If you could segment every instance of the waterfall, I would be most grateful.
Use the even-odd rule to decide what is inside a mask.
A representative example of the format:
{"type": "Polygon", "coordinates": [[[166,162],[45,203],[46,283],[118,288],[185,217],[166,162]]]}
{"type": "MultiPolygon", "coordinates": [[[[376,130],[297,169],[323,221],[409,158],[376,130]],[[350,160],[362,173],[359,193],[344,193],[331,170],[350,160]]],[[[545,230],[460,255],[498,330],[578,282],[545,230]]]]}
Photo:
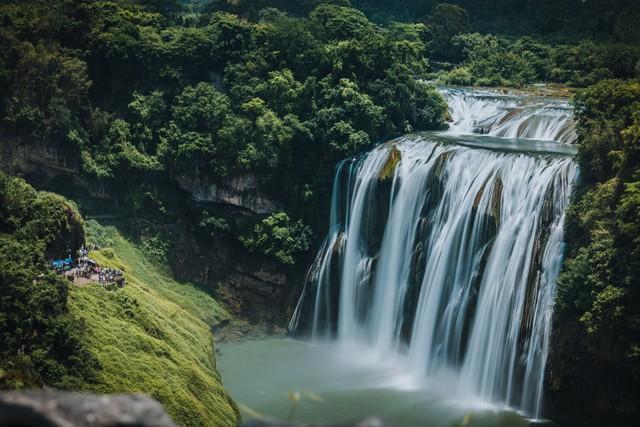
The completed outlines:
{"type": "Polygon", "coordinates": [[[465,134],[476,133],[507,138],[524,138],[554,141],[565,143],[573,143],[576,139],[575,126],[570,106],[566,100],[537,97],[523,97],[499,94],[494,92],[463,89],[459,88],[443,88],[440,92],[448,102],[452,120],[450,131],[457,134],[465,134]]]}
{"type": "MultiPolygon", "coordinates": [[[[537,418],[540,414],[556,278],[560,269],[563,250],[563,222],[577,168],[571,156],[562,153],[493,150],[457,144],[455,125],[446,135],[424,134],[407,136],[380,146],[356,158],[338,164],[333,190],[330,230],[312,266],[290,324],[292,330],[309,331],[314,338],[334,337],[344,343],[359,342],[381,356],[403,354],[407,359],[411,375],[417,378],[434,378],[444,374],[453,375],[462,390],[487,400],[504,403],[537,418]],[[382,171],[393,170],[391,177],[382,171]]],[[[478,108],[477,117],[494,116],[505,104],[483,100],[489,110],[478,108]]],[[[455,105],[450,106],[461,127],[467,122],[455,105]]]]}

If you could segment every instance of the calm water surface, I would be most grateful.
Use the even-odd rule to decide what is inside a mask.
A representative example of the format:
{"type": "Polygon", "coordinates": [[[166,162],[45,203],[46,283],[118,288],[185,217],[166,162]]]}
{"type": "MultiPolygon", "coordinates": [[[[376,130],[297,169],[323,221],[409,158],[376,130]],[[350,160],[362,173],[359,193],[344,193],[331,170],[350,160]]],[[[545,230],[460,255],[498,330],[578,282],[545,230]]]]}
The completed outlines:
{"type": "MultiPolygon", "coordinates": [[[[225,384],[238,404],[262,415],[283,419],[288,418],[293,406],[288,396],[291,391],[301,393],[301,400],[293,416],[294,421],[331,423],[377,416],[401,426],[450,427],[456,426],[519,427],[533,424],[512,410],[496,407],[459,393],[453,381],[443,378],[419,381],[406,374],[403,358],[385,359],[366,349],[287,339],[268,339],[235,344],[219,344],[218,366],[225,384]]],[[[248,418],[249,414],[243,412],[243,417],[248,418]]]]}

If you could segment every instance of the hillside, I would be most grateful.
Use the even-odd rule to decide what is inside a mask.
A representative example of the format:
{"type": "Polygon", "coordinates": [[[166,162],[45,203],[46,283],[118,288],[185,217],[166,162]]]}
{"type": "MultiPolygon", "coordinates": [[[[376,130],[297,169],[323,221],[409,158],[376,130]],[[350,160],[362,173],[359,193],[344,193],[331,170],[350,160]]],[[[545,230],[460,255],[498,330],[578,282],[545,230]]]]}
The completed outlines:
{"type": "Polygon", "coordinates": [[[139,249],[123,238],[114,226],[102,226],[90,220],[87,224],[88,243],[102,247],[90,254],[101,266],[124,270],[127,281],[125,288],[109,292],[97,285],[71,288],[69,299],[70,312],[85,324],[88,349],[102,366],[97,375],[97,384],[87,387],[94,391],[107,393],[143,391],[149,393],[160,402],[180,426],[235,426],[238,422],[237,410],[222,386],[216,367],[211,326],[230,315],[211,297],[190,284],[176,282],[157,266],[146,259],[139,249]]]}
{"type": "MultiPolygon", "coordinates": [[[[508,105],[504,118],[522,117],[536,93],[569,98],[523,120],[518,130],[534,129],[560,116],[571,119],[576,137],[578,176],[564,222],[564,261],[551,297],[553,333],[545,334],[549,349],[546,377],[535,383],[545,387],[543,415],[561,422],[603,425],[636,417],[640,371],[640,84],[640,0],[49,0],[0,1],[0,343],[0,388],[46,387],[103,392],[140,391],[151,393],[181,425],[236,425],[240,417],[217,375],[212,329],[226,339],[284,335],[328,227],[345,219],[336,214],[353,193],[337,196],[361,158],[389,141],[418,133],[441,132],[456,122],[443,94],[451,88],[518,90],[523,99],[508,105]],[[90,253],[100,264],[124,271],[127,286],[109,293],[98,285],[72,286],[49,266],[75,252],[86,242],[101,248],[90,253]]],[[[405,156],[393,155],[379,176],[389,188],[405,156]]],[[[380,226],[391,196],[363,211],[378,218],[361,224],[380,226]]],[[[477,119],[475,108],[467,110],[471,137],[492,127],[477,119]]],[[[357,270],[379,268],[372,242],[357,270]]],[[[331,291],[326,316],[338,315],[342,293],[331,291]]],[[[404,256],[420,266],[426,253],[422,241],[404,256]]],[[[407,342],[412,335],[409,315],[402,326],[390,325],[385,331],[400,331],[407,342]]],[[[325,269],[335,291],[339,269],[325,269]]],[[[423,233],[440,217],[419,223],[423,233]]],[[[331,321],[326,330],[333,334],[339,324],[331,321]]],[[[411,300],[402,310],[413,308],[420,299],[411,300]]],[[[513,193],[527,193],[524,184],[513,193]]],[[[383,233],[372,233],[378,244],[383,233]]],[[[367,300],[355,312],[370,306],[367,300]]]]}
{"type": "Polygon", "coordinates": [[[3,344],[0,350],[0,389],[20,389],[46,386],[66,390],[88,390],[106,393],[138,392],[148,393],[158,400],[180,426],[236,426],[239,419],[237,409],[222,385],[216,367],[212,329],[218,322],[231,320],[229,315],[211,296],[188,283],[180,283],[170,278],[162,267],[149,261],[148,255],[128,241],[112,226],[103,226],[94,221],[85,223],[75,204],[56,194],[36,190],[22,179],[8,176],[0,172],[0,337],[3,344]],[[72,283],[60,273],[53,271],[51,261],[75,254],[85,241],[99,249],[88,254],[103,268],[113,268],[125,273],[125,287],[112,290],[89,280],[76,280],[72,283]]]}

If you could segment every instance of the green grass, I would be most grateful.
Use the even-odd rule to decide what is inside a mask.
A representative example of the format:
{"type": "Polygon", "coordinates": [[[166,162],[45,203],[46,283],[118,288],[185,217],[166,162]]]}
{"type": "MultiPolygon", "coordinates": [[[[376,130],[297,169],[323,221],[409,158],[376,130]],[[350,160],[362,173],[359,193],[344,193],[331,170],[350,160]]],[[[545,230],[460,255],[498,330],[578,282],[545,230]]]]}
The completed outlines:
{"type": "Polygon", "coordinates": [[[86,223],[89,243],[98,243],[103,248],[90,254],[102,266],[119,268],[125,272],[126,286],[116,291],[107,291],[97,285],[90,285],[82,288],[72,287],[69,301],[70,309],[76,317],[84,321],[88,347],[101,364],[97,384],[87,386],[93,391],[106,393],[123,392],[145,392],[156,398],[180,426],[234,426],[238,424],[237,408],[223,387],[215,364],[214,345],[210,326],[230,316],[211,296],[192,285],[175,281],[162,269],[147,260],[139,249],[122,237],[115,227],[98,225],[94,220],[86,223]]]}

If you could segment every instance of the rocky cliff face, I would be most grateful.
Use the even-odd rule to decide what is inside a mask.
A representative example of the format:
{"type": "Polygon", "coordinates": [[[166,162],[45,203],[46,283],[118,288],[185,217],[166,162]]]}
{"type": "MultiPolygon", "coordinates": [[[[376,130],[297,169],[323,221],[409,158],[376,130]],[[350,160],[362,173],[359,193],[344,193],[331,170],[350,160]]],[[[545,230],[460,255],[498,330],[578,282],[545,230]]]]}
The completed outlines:
{"type": "Polygon", "coordinates": [[[72,156],[68,156],[60,152],[54,147],[49,145],[26,142],[21,138],[0,134],[0,167],[4,170],[10,173],[22,173],[27,174],[37,172],[43,173],[51,177],[63,174],[73,175],[79,173],[79,161],[72,156]]]}
{"type": "Polygon", "coordinates": [[[219,238],[205,246],[195,238],[194,233],[178,233],[169,257],[171,269],[178,278],[200,284],[210,291],[218,301],[223,302],[234,315],[256,326],[267,327],[271,325],[284,326],[286,322],[289,291],[288,271],[280,264],[269,258],[250,253],[238,242],[234,242],[229,239],[219,238]]]}
{"type": "MultiPolygon", "coordinates": [[[[177,278],[194,282],[208,290],[221,302],[227,305],[232,314],[248,322],[244,332],[283,332],[288,316],[288,299],[291,285],[290,272],[283,266],[270,258],[250,253],[235,239],[228,238],[202,239],[197,229],[181,220],[173,224],[147,223],[137,231],[141,233],[171,230],[174,241],[168,257],[171,269],[177,278]]],[[[19,138],[8,137],[0,134],[0,168],[12,174],[25,176],[28,181],[37,181],[45,189],[60,191],[60,182],[105,201],[111,200],[110,190],[100,183],[90,182],[82,176],[79,159],[61,152],[50,146],[29,143],[19,138]]],[[[279,203],[262,192],[254,175],[246,174],[233,177],[218,183],[210,183],[176,178],[179,188],[187,192],[188,202],[196,206],[218,206],[232,216],[254,218],[269,214],[281,208],[279,203]]],[[[96,217],[117,218],[113,211],[96,217]]],[[[138,218],[131,218],[132,228],[140,226],[138,218]]],[[[187,212],[173,213],[178,219],[187,212]]]]}
{"type": "Polygon", "coordinates": [[[280,204],[262,193],[260,191],[256,177],[251,174],[244,174],[227,179],[220,183],[208,183],[195,180],[189,180],[182,178],[178,178],[177,180],[181,188],[189,192],[193,201],[201,203],[220,203],[247,210],[256,214],[270,214],[281,208],[280,204]]]}
{"type": "MultiPolygon", "coordinates": [[[[238,242],[230,239],[218,238],[204,246],[196,237],[196,232],[179,233],[169,258],[172,269],[177,277],[203,285],[236,316],[248,322],[248,327],[239,333],[283,333],[288,315],[288,301],[290,289],[289,271],[273,259],[250,253],[238,242]]],[[[250,216],[271,214],[281,208],[280,204],[261,192],[256,177],[251,173],[227,179],[220,183],[208,183],[178,179],[181,188],[189,192],[192,202],[199,204],[216,204],[225,206],[234,215],[243,215],[250,216]]]]}
{"type": "Polygon", "coordinates": [[[640,412],[640,389],[637,384],[637,377],[640,372],[639,366],[635,372],[614,362],[613,349],[618,348],[615,336],[609,337],[608,341],[599,343],[597,347],[587,346],[581,338],[582,334],[581,326],[577,322],[566,319],[560,319],[556,316],[548,365],[545,411],[546,416],[557,421],[564,426],[596,427],[605,426],[627,426],[636,425],[640,412]]]}
{"type": "Polygon", "coordinates": [[[103,184],[97,183],[91,183],[81,175],[80,160],[77,155],[63,152],[53,146],[24,140],[23,138],[13,137],[0,133],[0,169],[10,174],[23,176],[31,183],[44,183],[47,188],[46,183],[61,181],[80,188],[93,197],[104,199],[110,197],[109,192],[103,184]]]}

